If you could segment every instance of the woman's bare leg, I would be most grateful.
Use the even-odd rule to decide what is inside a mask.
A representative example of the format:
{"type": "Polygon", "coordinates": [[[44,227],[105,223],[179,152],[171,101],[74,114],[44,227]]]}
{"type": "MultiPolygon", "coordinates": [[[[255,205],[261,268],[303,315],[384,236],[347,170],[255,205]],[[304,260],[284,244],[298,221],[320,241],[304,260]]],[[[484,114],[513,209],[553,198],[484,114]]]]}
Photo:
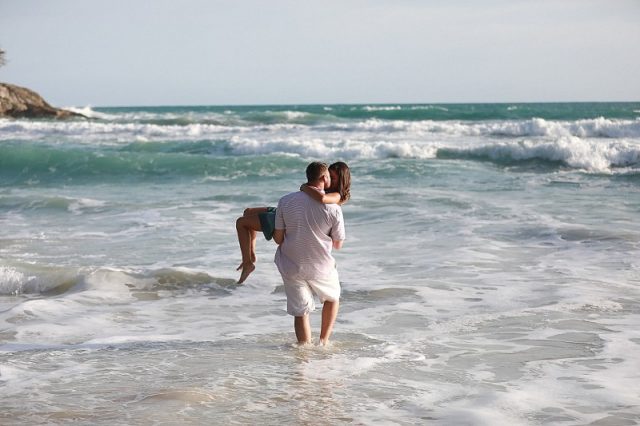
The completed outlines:
{"type": "Polygon", "coordinates": [[[252,215],[245,215],[237,219],[236,224],[236,228],[238,236],[238,240],[242,256],[242,262],[237,269],[242,271],[238,283],[242,284],[255,269],[255,240],[257,231],[261,231],[261,227],[259,218],[257,214],[252,215]]]}
{"type": "MultiPolygon", "coordinates": [[[[257,259],[255,250],[256,248],[257,232],[261,231],[261,225],[259,219],[257,224],[257,228],[253,228],[249,230],[251,238],[251,260],[255,263],[257,259]]],[[[268,211],[266,207],[259,207],[257,208],[249,208],[245,209],[243,215],[244,217],[251,216],[256,216],[261,213],[268,211]]],[[[256,225],[254,222],[253,225],[256,225]]]]}

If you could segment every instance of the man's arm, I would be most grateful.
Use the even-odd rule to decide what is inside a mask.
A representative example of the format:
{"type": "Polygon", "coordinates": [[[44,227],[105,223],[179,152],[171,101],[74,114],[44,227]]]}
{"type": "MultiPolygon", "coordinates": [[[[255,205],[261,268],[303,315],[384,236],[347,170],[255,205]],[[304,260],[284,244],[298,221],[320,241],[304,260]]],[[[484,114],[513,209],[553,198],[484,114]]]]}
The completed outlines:
{"type": "MultiPolygon", "coordinates": [[[[333,245],[333,248],[337,250],[339,250],[342,248],[344,240],[334,240],[332,241],[333,245]]],[[[274,237],[275,239],[275,234],[274,237]]]]}
{"type": "Polygon", "coordinates": [[[283,229],[275,229],[273,235],[273,240],[279,245],[281,245],[284,240],[285,230],[283,229]]]}

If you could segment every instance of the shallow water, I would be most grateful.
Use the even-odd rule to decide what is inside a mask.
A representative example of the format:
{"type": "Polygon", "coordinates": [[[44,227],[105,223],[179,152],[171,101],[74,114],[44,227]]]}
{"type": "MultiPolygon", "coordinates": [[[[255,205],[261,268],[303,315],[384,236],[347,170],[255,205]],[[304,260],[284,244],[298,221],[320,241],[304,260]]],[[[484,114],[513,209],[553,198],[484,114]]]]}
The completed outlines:
{"type": "MultiPolygon", "coordinates": [[[[573,108],[508,106],[465,107],[413,106],[97,109],[89,122],[0,121],[0,424],[255,424],[389,424],[494,425],[581,424],[614,425],[640,423],[640,391],[637,361],[640,356],[640,179],[640,131],[631,111],[638,105],[577,105],[573,108]],[[353,199],[343,207],[348,234],[344,249],[336,254],[343,288],[342,305],[331,346],[297,347],[279,275],[272,261],[275,245],[259,239],[257,268],[243,287],[235,284],[239,259],[233,222],[246,206],[274,205],[280,196],[299,187],[306,163],[313,159],[348,161],[354,177],[353,199]]],[[[311,318],[317,336],[319,312],[311,318]]]]}

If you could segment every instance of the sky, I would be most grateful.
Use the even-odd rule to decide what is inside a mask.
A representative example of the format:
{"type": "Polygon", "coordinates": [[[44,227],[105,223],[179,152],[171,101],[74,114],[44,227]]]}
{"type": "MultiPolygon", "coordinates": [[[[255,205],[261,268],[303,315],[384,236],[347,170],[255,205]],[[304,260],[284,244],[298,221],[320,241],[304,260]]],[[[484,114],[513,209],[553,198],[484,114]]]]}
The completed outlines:
{"type": "Polygon", "coordinates": [[[55,106],[107,106],[386,103],[533,102],[588,101],[640,101],[640,0],[179,0],[0,0],[0,46],[6,53],[7,64],[0,69],[0,81],[32,88],[55,106]]]}

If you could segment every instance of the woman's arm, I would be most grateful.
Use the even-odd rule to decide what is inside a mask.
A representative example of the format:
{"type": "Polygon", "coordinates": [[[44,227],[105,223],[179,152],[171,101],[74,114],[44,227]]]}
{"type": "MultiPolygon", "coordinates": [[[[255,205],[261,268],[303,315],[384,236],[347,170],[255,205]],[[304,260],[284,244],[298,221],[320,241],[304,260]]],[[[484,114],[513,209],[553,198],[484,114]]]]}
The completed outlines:
{"type": "Polygon", "coordinates": [[[285,230],[275,229],[273,233],[273,239],[276,243],[276,244],[280,245],[283,243],[285,235],[285,230]]]}
{"type": "Polygon", "coordinates": [[[339,192],[323,193],[316,189],[305,184],[303,184],[299,189],[304,192],[310,196],[315,200],[324,204],[340,204],[341,198],[339,192]]]}

